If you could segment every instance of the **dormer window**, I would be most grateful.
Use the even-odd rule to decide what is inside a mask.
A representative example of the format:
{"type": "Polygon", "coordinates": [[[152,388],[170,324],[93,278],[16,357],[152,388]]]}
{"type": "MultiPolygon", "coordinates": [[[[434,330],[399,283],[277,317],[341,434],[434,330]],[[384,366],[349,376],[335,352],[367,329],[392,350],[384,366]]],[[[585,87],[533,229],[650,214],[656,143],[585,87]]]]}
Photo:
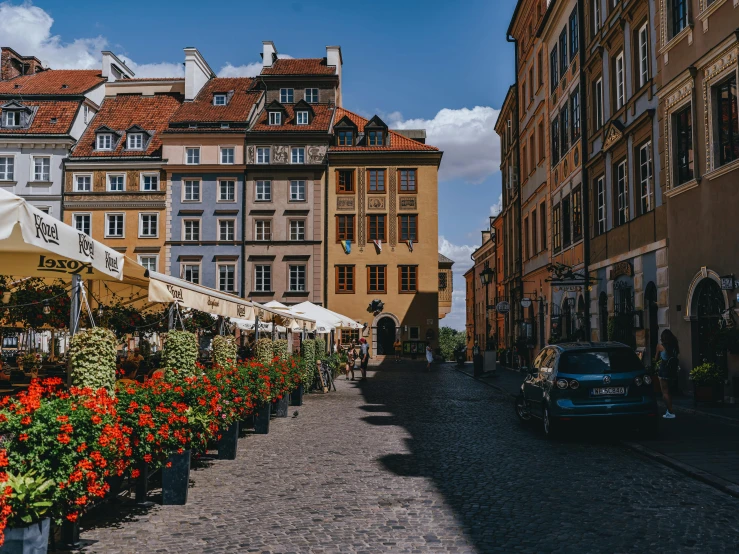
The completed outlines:
{"type": "Polygon", "coordinates": [[[5,127],[17,127],[21,126],[21,111],[16,111],[6,110],[3,114],[3,123],[5,127]]]}
{"type": "Polygon", "coordinates": [[[294,103],[294,89],[290,88],[281,88],[280,91],[280,102],[284,104],[285,103],[294,103]]]}
{"type": "Polygon", "coordinates": [[[227,103],[227,95],[225,94],[215,94],[214,97],[213,104],[216,106],[225,106],[227,103]]]}
{"type": "Polygon", "coordinates": [[[143,133],[132,133],[127,135],[127,149],[132,150],[143,150],[144,138],[143,133]]]}
{"type": "Polygon", "coordinates": [[[96,150],[112,150],[113,140],[113,135],[110,133],[101,133],[97,135],[96,150]]]}
{"type": "Polygon", "coordinates": [[[384,146],[383,135],[384,135],[383,131],[370,131],[368,134],[368,146],[384,146]]]}
{"type": "Polygon", "coordinates": [[[307,111],[298,111],[296,114],[296,124],[299,125],[308,125],[309,121],[309,112],[307,111]]]}
{"type": "Polygon", "coordinates": [[[275,111],[271,112],[269,112],[269,124],[272,125],[281,125],[282,120],[282,116],[281,112],[275,111]]]}
{"type": "Polygon", "coordinates": [[[338,131],[338,146],[353,146],[353,131],[338,131]]]}

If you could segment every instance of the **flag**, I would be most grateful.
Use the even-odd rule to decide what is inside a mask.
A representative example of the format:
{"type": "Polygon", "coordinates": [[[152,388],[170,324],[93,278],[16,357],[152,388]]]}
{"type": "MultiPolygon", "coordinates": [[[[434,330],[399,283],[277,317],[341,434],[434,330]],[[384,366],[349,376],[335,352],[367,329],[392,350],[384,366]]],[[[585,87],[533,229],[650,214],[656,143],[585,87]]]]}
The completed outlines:
{"type": "Polygon", "coordinates": [[[347,254],[351,253],[351,241],[349,240],[340,241],[345,253],[347,254]]]}
{"type": "Polygon", "coordinates": [[[408,240],[407,243],[408,247],[410,252],[413,252],[413,240],[408,240]]]}
{"type": "Polygon", "coordinates": [[[382,241],[380,240],[373,240],[374,245],[375,245],[379,252],[382,252],[382,241]]]}

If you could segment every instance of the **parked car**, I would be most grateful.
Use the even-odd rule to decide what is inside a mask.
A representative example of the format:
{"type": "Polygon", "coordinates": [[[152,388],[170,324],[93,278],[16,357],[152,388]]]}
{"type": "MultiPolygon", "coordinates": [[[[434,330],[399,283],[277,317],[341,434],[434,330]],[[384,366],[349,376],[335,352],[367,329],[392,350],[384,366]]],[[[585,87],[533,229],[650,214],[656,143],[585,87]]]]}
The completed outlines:
{"type": "Polygon", "coordinates": [[[552,345],[543,349],[532,364],[531,373],[527,376],[515,401],[515,410],[519,419],[526,422],[534,420],[541,421],[545,435],[552,436],[568,422],[590,418],[617,418],[636,423],[649,434],[657,434],[659,424],[658,411],[652,380],[634,351],[626,345],[615,342],[599,343],[573,343],[552,345]]]}

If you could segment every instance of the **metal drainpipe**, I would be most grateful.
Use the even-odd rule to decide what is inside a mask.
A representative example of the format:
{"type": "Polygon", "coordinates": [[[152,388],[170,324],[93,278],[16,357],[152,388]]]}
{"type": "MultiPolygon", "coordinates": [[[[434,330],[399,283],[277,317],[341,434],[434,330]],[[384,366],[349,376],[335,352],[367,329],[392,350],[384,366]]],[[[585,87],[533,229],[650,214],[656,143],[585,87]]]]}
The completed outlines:
{"type": "MultiPolygon", "coordinates": [[[[521,145],[518,135],[516,138],[516,165],[518,172],[518,180],[517,205],[516,212],[519,235],[518,246],[518,258],[520,265],[518,280],[520,286],[522,286],[522,274],[523,270],[522,247],[521,236],[522,238],[521,205],[521,176],[520,172],[521,164],[520,153],[521,145]]],[[[518,76],[519,61],[518,40],[508,34],[506,41],[514,44],[514,56],[515,60],[514,67],[515,104],[516,132],[518,134],[520,130],[519,119],[519,99],[518,76]]],[[[516,339],[516,332],[517,324],[515,316],[520,306],[515,306],[515,295],[512,290],[511,298],[512,308],[512,323],[513,329],[511,329],[512,339],[516,339]]],[[[514,258],[514,271],[515,269],[515,260],[514,258]]]]}
{"type": "MultiPolygon", "coordinates": [[[[246,299],[246,250],[245,246],[246,230],[246,205],[247,178],[246,163],[243,176],[241,216],[241,235],[242,237],[240,241],[241,245],[241,277],[240,281],[241,291],[241,297],[246,299]]],[[[247,155],[247,140],[245,134],[244,139],[244,163],[246,161],[247,155]]]]}
{"type": "Polygon", "coordinates": [[[473,261],[472,276],[472,301],[473,331],[473,338],[472,342],[474,348],[474,343],[477,339],[477,322],[476,305],[475,282],[475,266],[476,264],[473,253],[470,257],[473,261]]]}
{"type": "Polygon", "coordinates": [[[328,213],[329,203],[328,199],[329,179],[328,148],[324,164],[325,166],[324,184],[325,182],[324,195],[323,218],[324,222],[323,227],[323,306],[328,308],[328,274],[329,270],[328,257],[328,213]]]}

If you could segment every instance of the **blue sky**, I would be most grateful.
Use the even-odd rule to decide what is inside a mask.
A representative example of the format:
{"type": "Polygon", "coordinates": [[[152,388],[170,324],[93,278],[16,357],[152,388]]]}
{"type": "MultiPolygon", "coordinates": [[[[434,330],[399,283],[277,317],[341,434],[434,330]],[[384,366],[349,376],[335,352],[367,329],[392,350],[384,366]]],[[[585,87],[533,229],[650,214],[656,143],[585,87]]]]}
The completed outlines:
{"type": "Polygon", "coordinates": [[[499,149],[492,125],[513,78],[513,46],[506,42],[506,31],[516,0],[410,1],[339,2],[335,1],[290,2],[271,4],[262,1],[178,2],[128,0],[124,3],[77,0],[70,2],[37,0],[31,3],[0,2],[0,44],[13,47],[24,55],[36,55],[52,67],[100,67],[100,50],[109,49],[126,58],[139,77],[179,73],[185,46],[196,46],[218,74],[249,74],[257,69],[262,40],[272,40],[280,53],[295,57],[322,57],[328,44],[342,46],[344,107],[364,115],[379,114],[393,127],[427,127],[429,142],[445,150],[439,189],[439,226],[440,250],[457,261],[454,313],[442,322],[461,329],[464,324],[464,285],[461,275],[469,264],[469,253],[480,241],[480,231],[500,196],[499,149]]]}

